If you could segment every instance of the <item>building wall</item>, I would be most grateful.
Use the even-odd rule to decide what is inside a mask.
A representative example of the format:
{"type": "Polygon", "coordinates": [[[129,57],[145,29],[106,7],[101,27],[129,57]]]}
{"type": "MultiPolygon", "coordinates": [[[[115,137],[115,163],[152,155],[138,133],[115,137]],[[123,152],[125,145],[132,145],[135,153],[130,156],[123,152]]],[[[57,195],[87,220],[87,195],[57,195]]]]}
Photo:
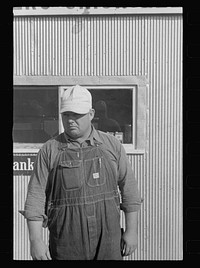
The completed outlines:
{"type": "MultiPolygon", "coordinates": [[[[13,31],[14,67],[14,77],[75,76],[145,76],[148,80],[146,95],[146,140],[145,153],[128,155],[136,176],[141,194],[144,199],[139,216],[139,229],[138,248],[135,253],[124,259],[143,260],[173,260],[182,259],[182,141],[182,37],[183,33],[182,18],[181,14],[149,15],[141,15],[79,16],[14,17],[13,31]]],[[[23,208],[29,177],[14,176],[14,259],[30,259],[29,255],[27,227],[23,218],[17,211],[23,208]]],[[[124,225],[124,217],[122,216],[122,225],[124,225]]],[[[43,237],[47,239],[46,230],[43,237]]]]}

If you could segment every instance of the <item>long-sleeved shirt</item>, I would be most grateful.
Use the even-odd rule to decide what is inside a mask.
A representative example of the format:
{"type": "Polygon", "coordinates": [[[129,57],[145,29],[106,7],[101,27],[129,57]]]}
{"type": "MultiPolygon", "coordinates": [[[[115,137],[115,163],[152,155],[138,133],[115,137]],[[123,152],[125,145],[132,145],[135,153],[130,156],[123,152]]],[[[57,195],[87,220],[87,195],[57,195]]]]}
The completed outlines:
{"type": "Polygon", "coordinates": [[[138,189],[137,183],[134,177],[133,171],[123,146],[115,137],[106,133],[97,130],[92,127],[92,131],[89,137],[83,142],[81,144],[76,141],[72,140],[67,136],[65,132],[62,133],[56,137],[51,139],[44,144],[38,153],[34,165],[34,169],[29,182],[27,194],[24,211],[21,211],[25,218],[32,220],[37,220],[42,221],[47,219],[47,216],[45,214],[45,200],[46,198],[45,193],[48,177],[50,172],[53,168],[54,164],[58,151],[62,147],[66,147],[70,148],[79,147],[93,146],[95,140],[106,145],[106,149],[109,156],[114,161],[117,166],[118,174],[117,181],[121,195],[121,209],[125,212],[130,212],[139,211],[141,204],[141,198],[138,189]]]}

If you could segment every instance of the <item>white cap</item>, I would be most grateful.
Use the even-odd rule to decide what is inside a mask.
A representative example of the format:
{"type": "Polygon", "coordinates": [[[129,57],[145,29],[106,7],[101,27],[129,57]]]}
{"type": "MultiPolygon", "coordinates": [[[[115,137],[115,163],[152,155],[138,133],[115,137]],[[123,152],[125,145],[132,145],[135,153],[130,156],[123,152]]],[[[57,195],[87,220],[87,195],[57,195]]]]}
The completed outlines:
{"type": "Polygon", "coordinates": [[[61,113],[66,112],[68,111],[80,114],[85,114],[89,112],[89,111],[92,107],[92,97],[89,91],[85,88],[81,86],[77,85],[70,87],[66,90],[64,92],[61,98],[60,114],[61,113]]]}

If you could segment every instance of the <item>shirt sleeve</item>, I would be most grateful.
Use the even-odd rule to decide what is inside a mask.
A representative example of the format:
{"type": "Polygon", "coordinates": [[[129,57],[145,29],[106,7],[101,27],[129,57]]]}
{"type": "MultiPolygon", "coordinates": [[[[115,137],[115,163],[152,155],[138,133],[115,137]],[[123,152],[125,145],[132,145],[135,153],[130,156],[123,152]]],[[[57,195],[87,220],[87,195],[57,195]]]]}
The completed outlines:
{"type": "Polygon", "coordinates": [[[47,180],[49,173],[49,166],[47,162],[48,157],[47,156],[46,152],[42,147],[38,153],[36,159],[34,163],[34,169],[29,182],[28,186],[26,199],[24,209],[23,211],[19,211],[26,219],[36,221],[45,221],[47,220],[47,216],[45,214],[45,198],[46,200],[45,192],[47,180]]]}
{"type": "Polygon", "coordinates": [[[121,208],[124,212],[134,212],[139,210],[141,206],[142,201],[138,188],[137,182],[135,178],[134,179],[134,174],[130,163],[127,157],[124,147],[121,144],[120,149],[118,167],[119,176],[118,179],[118,183],[121,195],[121,201],[122,199],[121,208]]]}

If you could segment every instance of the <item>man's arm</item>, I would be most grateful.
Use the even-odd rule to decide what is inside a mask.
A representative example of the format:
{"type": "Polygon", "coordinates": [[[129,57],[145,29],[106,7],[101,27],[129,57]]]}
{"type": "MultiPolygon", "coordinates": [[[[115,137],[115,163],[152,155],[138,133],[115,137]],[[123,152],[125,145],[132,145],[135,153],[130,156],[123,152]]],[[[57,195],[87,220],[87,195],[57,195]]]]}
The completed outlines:
{"type": "Polygon", "coordinates": [[[127,256],[133,253],[134,251],[137,247],[138,242],[137,235],[137,231],[138,215],[138,211],[134,212],[125,212],[125,220],[126,228],[124,233],[122,237],[122,252],[123,256],[127,256]]]}
{"type": "Polygon", "coordinates": [[[51,260],[51,258],[48,247],[45,244],[42,238],[42,221],[33,221],[27,220],[28,230],[29,230],[30,248],[31,255],[34,261],[35,260],[51,260]]]}

